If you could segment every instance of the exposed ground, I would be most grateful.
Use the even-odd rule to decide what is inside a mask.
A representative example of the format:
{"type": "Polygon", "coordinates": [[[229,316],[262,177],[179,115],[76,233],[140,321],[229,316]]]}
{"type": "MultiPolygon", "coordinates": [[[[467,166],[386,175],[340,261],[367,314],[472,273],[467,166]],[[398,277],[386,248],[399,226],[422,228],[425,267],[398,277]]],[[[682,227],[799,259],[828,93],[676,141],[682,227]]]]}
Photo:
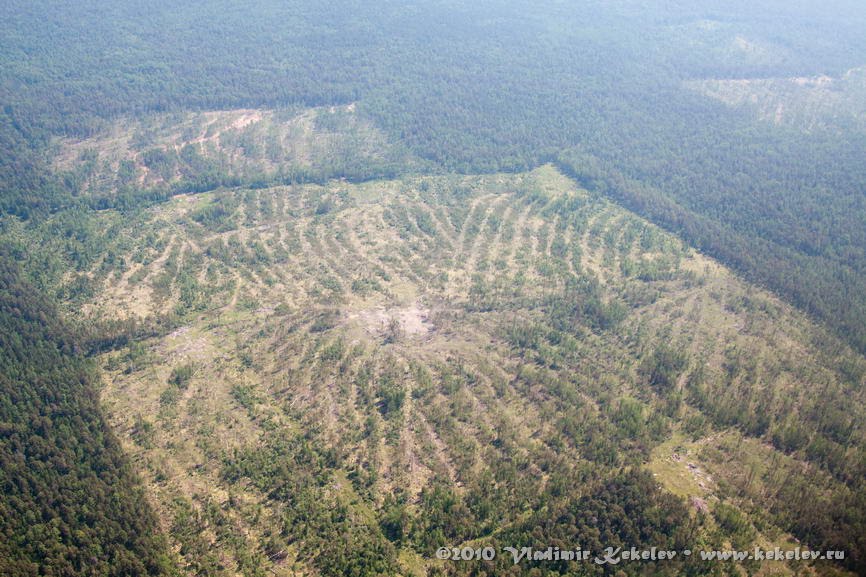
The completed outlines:
{"type": "MultiPolygon", "coordinates": [[[[178,555],[191,574],[309,576],[323,572],[303,523],[291,521],[298,507],[268,483],[275,478],[318,479],[296,491],[312,491],[313,514],[342,507],[363,532],[377,533],[387,495],[400,495],[410,519],[419,518],[425,490],[446,485],[458,499],[511,504],[496,512],[496,532],[518,523],[546,487],[587,470],[631,466],[649,469],[661,485],[707,518],[708,538],[716,538],[714,516],[739,511],[760,515],[755,507],[781,493],[786,473],[807,471],[828,495],[840,482],[795,455],[783,455],[747,427],[779,432],[798,420],[794,410],[814,410],[814,387],[866,407],[863,386],[840,385],[839,365],[863,379],[866,362],[779,300],[738,280],[732,273],[646,221],[582,189],[549,166],[527,174],[425,177],[228,189],[175,195],[134,218],[106,209],[98,217],[114,227],[112,261],[97,262],[86,276],[94,290],[77,312],[115,320],[169,317],[173,328],[102,356],[106,380],[102,396],[111,421],[145,481],[178,555]],[[651,364],[666,353],[678,367],[672,377],[656,379],[651,364]],[[320,460],[307,456],[291,467],[298,445],[316,450],[320,460]],[[763,422],[763,416],[781,414],[791,422],[763,422]]],[[[116,189],[119,172],[137,187],[179,186],[197,157],[226,166],[231,174],[284,173],[334,162],[412,163],[359,118],[353,107],[285,112],[244,110],[200,113],[124,123],[83,143],[60,143],[57,168],[85,179],[95,196],[116,189]]],[[[411,547],[400,546],[396,556],[404,575],[421,574],[432,562],[411,547]]],[[[763,518],[755,542],[780,545],[791,536],[763,518]]],[[[732,87],[707,84],[701,90],[719,90],[736,105],[732,87]]],[[[775,565],[761,570],[790,575],[792,567],[775,565]]]]}
{"type": "Polygon", "coordinates": [[[819,76],[813,77],[738,79],[719,79],[687,82],[689,88],[731,106],[749,110],[762,120],[783,126],[791,126],[808,131],[839,125],[858,127],[866,131],[866,69],[852,69],[840,77],[819,76]]]}
{"type": "MultiPolygon", "coordinates": [[[[764,386],[802,395],[831,361],[815,355],[808,344],[814,329],[805,319],[773,297],[744,285],[723,267],[683,246],[679,241],[612,204],[580,190],[550,167],[526,175],[422,178],[354,185],[342,183],[182,195],[153,209],[143,230],[130,230],[128,268],[109,276],[89,309],[134,317],[174,310],[184,321],[176,331],[104,357],[107,380],[102,396],[113,423],[146,480],[164,521],[175,536],[185,512],[215,509],[234,537],[207,533],[178,538],[177,550],[192,566],[215,554],[227,574],[241,574],[246,554],[277,575],[305,574],[313,566],[297,542],[285,557],[269,560],[261,545],[281,514],[281,506],[250,484],[226,480],[223,463],[236,451],[261,450],[275,431],[308,433],[340,456],[333,474],[343,501],[374,508],[386,494],[403,490],[414,504],[423,488],[437,477],[467,488],[513,453],[541,456],[553,440],[565,438],[556,415],[577,406],[586,420],[606,419],[634,401],[643,420],[651,421],[657,405],[641,383],[640,360],[661,340],[678,343],[712,375],[726,373],[731,362],[752,362],[750,380],[773,368],[773,380],[764,386]],[[562,343],[518,344],[520,328],[539,327],[572,279],[598,279],[603,307],[621,303],[625,317],[612,331],[580,328],[562,343]],[[568,401],[548,387],[552,378],[573,384],[568,401]],[[187,364],[195,369],[183,386],[172,382],[172,371],[187,364]]],[[[678,432],[648,454],[648,466],[667,489],[691,501],[696,512],[716,507],[718,482],[733,483],[740,469],[707,457],[703,447],[718,447],[718,435],[700,436],[693,440],[678,432]]],[[[579,463],[586,449],[579,440],[558,442],[561,457],[579,463]]],[[[626,454],[640,455],[648,439],[626,435],[619,441],[626,454]]],[[[546,476],[529,467],[524,482],[543,485],[546,476]]],[[[696,409],[683,405],[676,421],[685,421],[696,409]]],[[[416,563],[415,552],[404,551],[404,564],[416,563]]],[[[775,529],[768,543],[788,539],[775,529]]]]}
{"type": "Polygon", "coordinates": [[[197,179],[221,177],[243,181],[272,180],[289,181],[327,172],[352,174],[366,167],[396,167],[409,171],[418,164],[405,150],[390,141],[367,120],[358,115],[354,105],[313,109],[281,110],[232,110],[154,115],[132,120],[121,120],[105,131],[83,140],[60,140],[56,142],[55,170],[70,174],[91,196],[111,195],[128,188],[144,189],[181,186],[197,179]]]}

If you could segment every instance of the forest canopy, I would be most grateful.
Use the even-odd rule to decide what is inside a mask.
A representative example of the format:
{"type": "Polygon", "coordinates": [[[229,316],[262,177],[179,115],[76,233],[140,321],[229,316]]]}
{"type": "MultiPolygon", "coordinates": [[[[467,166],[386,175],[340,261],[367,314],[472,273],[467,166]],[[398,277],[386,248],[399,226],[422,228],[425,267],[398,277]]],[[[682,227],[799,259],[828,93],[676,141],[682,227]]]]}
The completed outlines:
{"type": "MultiPolygon", "coordinates": [[[[640,0],[320,1],[4,0],[0,31],[0,572],[12,575],[265,575],[276,569],[332,575],[414,574],[499,575],[540,573],[495,563],[470,566],[423,565],[437,546],[482,542],[497,545],[564,542],[682,547],[695,540],[711,546],[789,539],[850,552],[840,570],[864,571],[866,439],[863,420],[866,338],[866,12],[859,1],[640,0]]],[[[737,570],[683,562],[659,574],[718,574],[737,570]]],[[[544,574],[573,574],[558,565],[544,574]]]]}

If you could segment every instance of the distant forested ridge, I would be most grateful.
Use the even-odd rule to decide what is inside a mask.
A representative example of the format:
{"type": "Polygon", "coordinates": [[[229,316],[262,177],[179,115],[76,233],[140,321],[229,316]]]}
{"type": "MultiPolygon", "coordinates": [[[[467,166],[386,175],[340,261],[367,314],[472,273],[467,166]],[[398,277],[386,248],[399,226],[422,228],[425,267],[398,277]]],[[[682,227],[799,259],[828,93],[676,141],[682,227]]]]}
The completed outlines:
{"type": "Polygon", "coordinates": [[[0,251],[0,574],[11,577],[46,575],[140,576],[168,574],[167,546],[142,491],[113,434],[108,430],[98,405],[95,369],[79,353],[75,335],[58,319],[56,311],[24,280],[6,250],[0,251]]]}

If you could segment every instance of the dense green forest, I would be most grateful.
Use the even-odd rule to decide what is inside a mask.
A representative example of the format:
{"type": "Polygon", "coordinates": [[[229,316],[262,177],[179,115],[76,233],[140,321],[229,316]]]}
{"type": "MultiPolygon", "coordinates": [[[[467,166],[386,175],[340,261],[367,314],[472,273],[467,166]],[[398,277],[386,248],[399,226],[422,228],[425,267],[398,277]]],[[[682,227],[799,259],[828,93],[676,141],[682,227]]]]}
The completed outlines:
{"type": "MultiPolygon", "coordinates": [[[[853,0],[791,2],[590,0],[579,3],[515,0],[405,2],[199,1],[5,0],[0,25],[0,308],[2,319],[0,571],[15,575],[295,574],[348,575],[406,574],[532,575],[539,569],[496,563],[426,564],[436,546],[481,543],[499,546],[547,543],[675,547],[788,540],[849,551],[842,568],[864,571],[866,447],[862,407],[866,342],[866,124],[863,117],[866,12],[853,0]],[[717,479],[687,491],[665,475],[672,456],[687,452],[717,479]],[[694,248],[809,315],[803,317],[695,256],[694,248]],[[451,348],[417,341],[430,323],[466,348],[451,348]],[[346,318],[377,323],[389,313],[383,334],[353,333],[346,318]],[[101,410],[102,398],[132,457],[124,455],[101,410]],[[169,528],[179,559],[172,559],[156,518],[169,528]],[[685,498],[697,495],[712,502],[698,514],[685,498]],[[134,468],[160,500],[148,504],[134,468]],[[485,409],[474,420],[461,403],[485,409]],[[774,464],[759,465],[745,447],[774,464]]],[[[689,563],[623,571],[665,574],[737,574],[738,568],[689,563]]],[[[570,575],[574,566],[558,565],[537,574],[570,575]]]]}
{"type": "Polygon", "coordinates": [[[113,434],[107,429],[98,401],[96,389],[99,377],[92,363],[82,358],[79,339],[58,317],[57,311],[34,291],[21,274],[4,247],[0,281],[0,487],[0,573],[10,576],[65,575],[165,575],[171,567],[167,546],[137,479],[113,434]]]}

